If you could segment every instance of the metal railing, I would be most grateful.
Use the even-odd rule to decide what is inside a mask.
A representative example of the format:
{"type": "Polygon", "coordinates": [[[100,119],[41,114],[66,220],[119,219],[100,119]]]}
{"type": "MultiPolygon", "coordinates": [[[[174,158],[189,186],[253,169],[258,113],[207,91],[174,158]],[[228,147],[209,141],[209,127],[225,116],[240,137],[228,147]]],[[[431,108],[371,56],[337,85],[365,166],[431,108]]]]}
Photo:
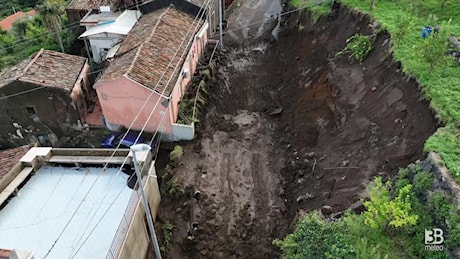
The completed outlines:
{"type": "Polygon", "coordinates": [[[122,247],[126,239],[127,231],[128,231],[134,216],[135,210],[140,200],[140,194],[138,190],[133,190],[132,194],[127,207],[118,228],[116,232],[109,250],[106,257],[111,259],[118,258],[121,252],[122,247]]]}

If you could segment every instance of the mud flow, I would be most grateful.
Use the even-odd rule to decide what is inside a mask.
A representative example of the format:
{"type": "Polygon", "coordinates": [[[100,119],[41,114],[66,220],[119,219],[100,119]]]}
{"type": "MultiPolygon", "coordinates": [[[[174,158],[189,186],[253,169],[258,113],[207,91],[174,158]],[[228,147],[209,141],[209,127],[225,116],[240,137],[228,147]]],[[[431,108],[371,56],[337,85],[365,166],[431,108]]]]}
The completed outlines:
{"type": "Polygon", "coordinates": [[[282,21],[278,42],[258,40],[228,47],[228,51],[219,57],[219,83],[212,91],[206,115],[198,127],[199,137],[192,142],[183,145],[184,155],[179,166],[172,170],[180,185],[187,188],[188,198],[179,202],[163,197],[159,212],[159,224],[169,221],[175,226],[167,258],[266,258],[281,257],[272,243],[272,239],[284,237],[293,227],[292,223],[299,211],[323,209],[323,213],[337,216],[350,207],[358,210],[360,197],[368,184],[377,174],[387,179],[395,175],[399,168],[421,158],[424,141],[435,131],[437,123],[419,91],[416,81],[403,75],[389,53],[389,34],[377,33],[373,49],[362,65],[345,57],[334,57],[345,45],[346,39],[355,33],[370,35],[374,33],[371,22],[366,18],[341,8],[335,18],[325,17],[314,23],[310,17],[293,13],[282,21]]]}

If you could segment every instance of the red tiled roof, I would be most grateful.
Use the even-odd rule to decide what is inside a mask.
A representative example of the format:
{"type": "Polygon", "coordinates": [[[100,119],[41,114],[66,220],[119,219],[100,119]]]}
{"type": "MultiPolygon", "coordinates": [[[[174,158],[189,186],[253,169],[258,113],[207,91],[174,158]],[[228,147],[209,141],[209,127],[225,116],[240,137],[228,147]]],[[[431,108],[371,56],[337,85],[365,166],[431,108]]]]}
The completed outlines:
{"type": "Polygon", "coordinates": [[[9,81],[14,80],[25,81],[35,83],[39,85],[62,88],[69,90],[72,89],[81,72],[83,67],[86,62],[86,58],[54,51],[41,49],[38,53],[23,61],[0,76],[0,87],[9,83],[9,81]]]}
{"type": "Polygon", "coordinates": [[[30,12],[25,13],[21,11],[14,13],[16,14],[11,15],[4,19],[0,21],[0,25],[1,29],[6,31],[7,30],[11,29],[11,26],[12,28],[14,22],[25,16],[34,16],[38,13],[34,10],[28,11],[30,12]]]}
{"type": "Polygon", "coordinates": [[[190,28],[195,29],[194,18],[188,14],[175,9],[171,6],[142,16],[123,42],[115,57],[115,59],[102,75],[98,82],[102,82],[112,80],[124,75],[137,82],[160,93],[169,96],[173,90],[176,80],[180,73],[181,66],[185,59],[185,53],[187,44],[194,36],[189,30],[190,28]],[[175,71],[177,63],[179,65],[175,71]],[[187,38],[182,44],[185,37],[187,38]]]}
{"type": "Polygon", "coordinates": [[[0,151],[0,180],[2,180],[5,175],[12,169],[27,152],[30,148],[29,144],[28,145],[22,146],[10,149],[0,151]]]}

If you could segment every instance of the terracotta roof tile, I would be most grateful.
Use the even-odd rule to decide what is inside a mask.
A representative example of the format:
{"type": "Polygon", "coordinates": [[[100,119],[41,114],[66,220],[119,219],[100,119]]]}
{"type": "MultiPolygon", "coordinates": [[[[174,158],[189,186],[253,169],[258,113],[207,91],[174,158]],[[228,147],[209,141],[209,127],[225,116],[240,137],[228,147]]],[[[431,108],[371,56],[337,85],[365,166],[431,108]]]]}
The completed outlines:
{"type": "Polygon", "coordinates": [[[3,72],[0,76],[0,87],[6,85],[7,81],[13,80],[21,76],[24,70],[31,61],[33,57],[29,57],[20,62],[19,63],[3,72]]]}
{"type": "Polygon", "coordinates": [[[67,5],[66,9],[85,10],[99,9],[99,6],[112,6],[110,0],[73,0],[67,5]]]}
{"type": "Polygon", "coordinates": [[[27,152],[30,148],[29,144],[28,145],[22,146],[10,149],[0,151],[0,181],[19,161],[27,152]]]}
{"type": "Polygon", "coordinates": [[[86,62],[86,58],[78,56],[66,54],[54,51],[41,49],[41,51],[10,69],[0,76],[0,87],[7,84],[11,80],[15,80],[31,82],[40,85],[62,88],[69,90],[72,89],[86,62]]]}
{"type": "Polygon", "coordinates": [[[12,28],[14,22],[25,16],[34,16],[38,13],[34,10],[32,10],[30,11],[25,13],[21,11],[14,13],[16,14],[11,15],[0,21],[0,25],[1,29],[6,31],[7,30],[11,29],[11,26],[12,28]]]}
{"type": "Polygon", "coordinates": [[[185,53],[186,43],[193,39],[193,35],[187,34],[194,21],[194,17],[173,8],[169,7],[142,16],[136,25],[130,32],[118,51],[115,59],[103,74],[98,82],[108,81],[124,75],[143,85],[167,96],[171,94],[176,80],[180,73],[181,63],[185,61],[185,56],[181,53],[185,53]],[[186,35],[188,37],[183,45],[182,42],[186,35]],[[174,70],[179,62],[178,69],[174,70]],[[161,78],[161,83],[157,83],[161,78]],[[180,51],[175,55],[178,49],[180,51]]]}

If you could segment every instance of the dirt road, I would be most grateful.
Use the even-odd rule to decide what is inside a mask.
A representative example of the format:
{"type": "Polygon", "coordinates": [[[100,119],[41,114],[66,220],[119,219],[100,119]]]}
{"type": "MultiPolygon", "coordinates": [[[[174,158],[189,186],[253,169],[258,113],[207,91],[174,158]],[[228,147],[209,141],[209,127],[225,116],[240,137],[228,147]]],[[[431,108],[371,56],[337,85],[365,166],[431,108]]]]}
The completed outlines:
{"type": "MultiPolygon", "coordinates": [[[[192,233],[194,237],[193,241],[195,252],[191,251],[193,257],[210,257],[214,258],[237,257],[275,257],[271,245],[271,241],[276,238],[283,211],[285,212],[284,203],[281,197],[280,170],[282,163],[281,158],[273,160],[271,135],[274,129],[262,114],[241,110],[235,115],[226,114],[217,117],[214,122],[211,115],[208,122],[211,126],[201,139],[201,151],[197,154],[198,149],[183,158],[183,164],[176,174],[179,182],[193,185],[193,193],[200,192],[196,199],[189,201],[190,215],[190,223],[197,222],[198,230],[192,233]],[[218,128],[226,128],[227,131],[216,129],[214,123],[220,124],[218,128]],[[229,131],[231,127],[235,131],[229,131]]],[[[171,252],[170,257],[180,257],[184,255],[171,252]]]]}
{"type": "Polygon", "coordinates": [[[199,134],[197,140],[184,145],[184,155],[179,166],[172,171],[179,183],[188,189],[189,198],[177,203],[164,198],[160,212],[160,220],[175,223],[175,230],[167,257],[176,258],[235,258],[266,258],[279,257],[279,252],[272,245],[272,239],[282,237],[292,229],[292,221],[300,210],[307,211],[324,207],[331,213],[340,212],[359,200],[365,187],[374,176],[379,175],[389,179],[398,169],[421,157],[424,140],[436,130],[436,120],[419,92],[417,83],[399,72],[399,65],[391,60],[388,50],[388,35],[380,33],[375,36],[374,48],[362,65],[345,57],[336,58],[335,54],[345,46],[346,39],[357,32],[367,35],[374,33],[370,20],[341,7],[335,17],[325,17],[314,23],[310,18],[294,13],[283,18],[281,31],[277,42],[256,39],[245,44],[233,46],[220,56],[219,83],[212,89],[207,114],[198,127],[199,134]]]}

